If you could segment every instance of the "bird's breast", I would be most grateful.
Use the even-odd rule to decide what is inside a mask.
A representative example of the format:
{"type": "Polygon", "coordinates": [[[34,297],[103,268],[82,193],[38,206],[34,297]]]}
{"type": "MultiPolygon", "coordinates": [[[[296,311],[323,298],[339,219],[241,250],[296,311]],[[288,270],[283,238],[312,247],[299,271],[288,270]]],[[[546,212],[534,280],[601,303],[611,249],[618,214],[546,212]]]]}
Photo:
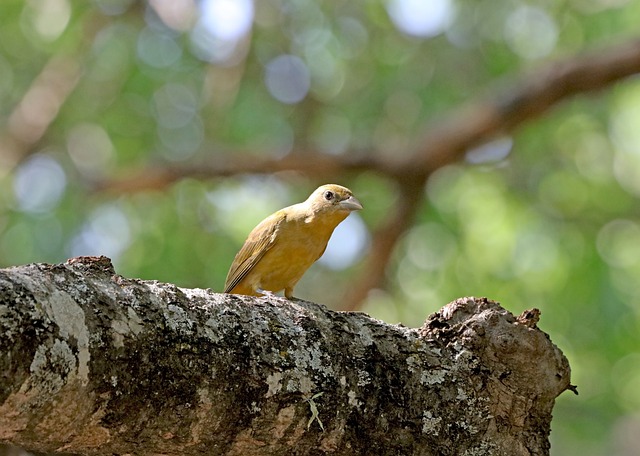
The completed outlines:
{"type": "Polygon", "coordinates": [[[283,224],[279,229],[275,241],[274,248],[279,247],[301,257],[309,257],[311,262],[315,261],[323,252],[333,231],[333,227],[330,228],[314,222],[309,223],[302,221],[296,221],[283,224]]]}
{"type": "Polygon", "coordinates": [[[253,273],[258,278],[262,288],[277,290],[282,289],[298,281],[306,271],[323,253],[333,230],[328,230],[323,227],[309,223],[289,221],[280,225],[275,236],[274,244],[255,267],[253,273]]]}

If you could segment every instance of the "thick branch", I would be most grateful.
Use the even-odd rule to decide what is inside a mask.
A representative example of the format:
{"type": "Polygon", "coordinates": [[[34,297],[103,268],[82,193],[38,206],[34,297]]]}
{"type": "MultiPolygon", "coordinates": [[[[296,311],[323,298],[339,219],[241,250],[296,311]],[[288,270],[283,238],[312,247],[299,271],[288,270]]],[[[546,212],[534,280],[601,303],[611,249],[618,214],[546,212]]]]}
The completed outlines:
{"type": "Polygon", "coordinates": [[[391,165],[382,159],[361,153],[353,153],[343,156],[326,155],[318,153],[295,153],[276,159],[263,156],[256,157],[250,154],[233,153],[221,153],[216,155],[214,160],[193,165],[179,165],[173,164],[169,167],[157,166],[136,172],[128,176],[114,180],[101,181],[92,183],[93,191],[104,191],[116,193],[129,193],[152,189],[162,189],[175,182],[185,178],[193,178],[204,179],[215,177],[224,177],[245,174],[271,174],[289,171],[295,171],[314,176],[315,179],[332,178],[346,172],[354,172],[372,170],[387,175],[391,165]]]}
{"type": "Polygon", "coordinates": [[[447,116],[444,122],[429,128],[422,142],[423,147],[402,166],[409,172],[418,169],[427,175],[446,164],[459,160],[467,151],[510,131],[527,121],[538,117],[562,101],[572,96],[600,90],[617,81],[640,72],[640,40],[636,39],[624,44],[604,49],[563,61],[556,62],[531,74],[510,89],[497,93],[492,96],[474,101],[447,116]]]}
{"type": "Polygon", "coordinates": [[[98,455],[123,454],[237,455],[286,454],[405,454],[438,455],[477,454],[508,455],[548,454],[551,413],[555,398],[570,386],[568,360],[535,325],[538,313],[533,311],[519,319],[487,299],[462,298],[431,316],[420,330],[388,325],[360,313],[338,313],[309,302],[230,296],[149,281],[131,280],[115,275],[108,258],[78,258],[63,265],[32,265],[0,271],[0,442],[17,444],[32,450],[98,455]]]}

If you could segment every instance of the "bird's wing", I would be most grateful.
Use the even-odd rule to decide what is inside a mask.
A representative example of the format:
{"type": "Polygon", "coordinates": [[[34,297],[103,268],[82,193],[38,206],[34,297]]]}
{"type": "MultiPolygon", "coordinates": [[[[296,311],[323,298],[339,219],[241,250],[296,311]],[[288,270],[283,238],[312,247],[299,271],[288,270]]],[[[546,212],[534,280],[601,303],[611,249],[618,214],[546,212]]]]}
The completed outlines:
{"type": "Polygon", "coordinates": [[[224,292],[227,293],[231,292],[240,281],[244,279],[260,260],[269,249],[274,245],[278,229],[286,218],[286,214],[282,211],[278,211],[261,222],[249,235],[243,246],[236,255],[226,278],[224,292]]]}

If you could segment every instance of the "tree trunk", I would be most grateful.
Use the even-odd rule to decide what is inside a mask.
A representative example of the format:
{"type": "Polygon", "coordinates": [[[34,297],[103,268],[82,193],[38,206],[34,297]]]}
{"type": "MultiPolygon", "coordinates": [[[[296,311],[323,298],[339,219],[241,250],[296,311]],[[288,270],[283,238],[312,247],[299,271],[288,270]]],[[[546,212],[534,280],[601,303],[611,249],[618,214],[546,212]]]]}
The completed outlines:
{"type": "Polygon", "coordinates": [[[535,309],[517,317],[486,298],[461,298],[447,305],[417,329],[383,323],[362,313],[334,312],[321,305],[271,296],[260,298],[218,294],[208,290],[179,288],[170,284],[124,278],[115,274],[109,258],[80,257],[58,265],[36,264],[0,270],[0,441],[35,451],[109,455],[115,454],[226,455],[365,455],[548,455],[551,413],[555,398],[571,386],[568,360],[536,325],[538,313],[535,309]]]}

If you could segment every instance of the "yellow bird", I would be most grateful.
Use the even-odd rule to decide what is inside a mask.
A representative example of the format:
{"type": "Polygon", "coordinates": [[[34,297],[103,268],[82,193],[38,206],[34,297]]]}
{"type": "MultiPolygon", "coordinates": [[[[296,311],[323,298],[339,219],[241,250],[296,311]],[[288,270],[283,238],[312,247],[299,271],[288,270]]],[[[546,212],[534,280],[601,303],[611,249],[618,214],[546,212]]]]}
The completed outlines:
{"type": "Polygon", "coordinates": [[[313,192],[306,201],[281,209],[260,222],[250,233],[242,248],[236,255],[226,278],[224,292],[228,293],[258,296],[264,293],[275,293],[282,290],[288,299],[293,299],[293,288],[311,265],[321,257],[334,230],[352,211],[361,210],[362,206],[349,189],[335,184],[327,184],[320,187],[313,192]]]}

